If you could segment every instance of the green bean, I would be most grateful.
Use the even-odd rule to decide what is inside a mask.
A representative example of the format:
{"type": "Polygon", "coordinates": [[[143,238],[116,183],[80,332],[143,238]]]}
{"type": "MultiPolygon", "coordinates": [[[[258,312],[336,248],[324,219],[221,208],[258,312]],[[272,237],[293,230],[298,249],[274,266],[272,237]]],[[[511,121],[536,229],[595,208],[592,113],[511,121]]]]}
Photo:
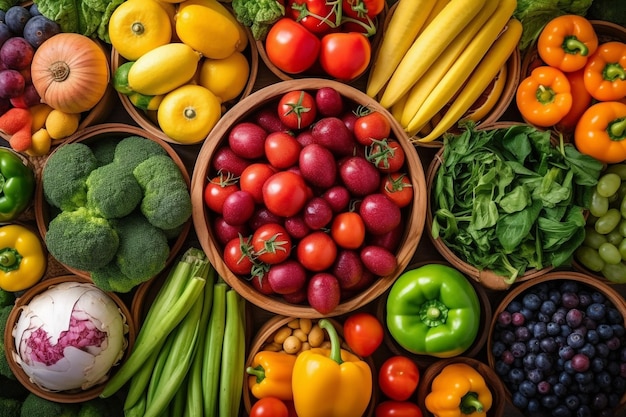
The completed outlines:
{"type": "Polygon", "coordinates": [[[597,232],[605,235],[609,233],[617,227],[622,218],[620,211],[614,208],[610,208],[603,216],[599,217],[597,221],[594,226],[597,232]]]}
{"type": "Polygon", "coordinates": [[[575,253],[576,259],[584,266],[588,269],[595,272],[600,272],[603,268],[605,264],[604,260],[600,257],[598,251],[588,246],[583,245],[578,247],[575,253]]]}
{"type": "Polygon", "coordinates": [[[127,394],[125,399],[124,408],[130,408],[135,404],[142,399],[145,401],[146,391],[150,381],[151,377],[155,370],[156,361],[159,356],[159,352],[161,348],[155,350],[140,368],[133,376],[130,381],[127,394]]]}
{"type": "Polygon", "coordinates": [[[146,404],[146,396],[144,392],[144,395],[139,398],[132,406],[128,408],[124,407],[124,417],[143,417],[145,412],[146,404]]]}
{"type": "Polygon", "coordinates": [[[213,302],[208,326],[203,354],[202,375],[202,384],[204,395],[203,407],[205,416],[217,416],[218,407],[220,370],[222,351],[222,341],[224,336],[226,307],[226,294],[229,287],[223,282],[219,282],[215,284],[213,295],[213,302]]]}
{"type": "Polygon", "coordinates": [[[242,392],[242,387],[245,363],[245,334],[243,317],[239,294],[233,289],[229,289],[226,295],[226,317],[222,356],[222,363],[220,375],[219,404],[219,417],[231,417],[239,415],[239,409],[242,392]]]}
{"type": "Polygon", "coordinates": [[[605,263],[612,264],[622,263],[622,258],[620,253],[617,247],[613,243],[606,242],[601,245],[598,250],[599,255],[603,259],[605,263]]]}

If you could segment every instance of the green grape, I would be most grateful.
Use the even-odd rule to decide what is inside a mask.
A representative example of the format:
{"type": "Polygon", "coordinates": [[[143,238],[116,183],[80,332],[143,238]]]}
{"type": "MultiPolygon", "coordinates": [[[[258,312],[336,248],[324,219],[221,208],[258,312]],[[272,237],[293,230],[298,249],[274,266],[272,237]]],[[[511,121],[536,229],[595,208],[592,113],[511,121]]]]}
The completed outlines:
{"type": "Polygon", "coordinates": [[[588,269],[595,272],[599,272],[603,269],[605,264],[604,260],[600,257],[598,251],[588,246],[582,245],[577,248],[575,253],[576,259],[584,266],[588,269]]]}
{"type": "Polygon", "coordinates": [[[597,232],[605,235],[609,233],[617,227],[622,218],[620,211],[615,208],[610,208],[605,214],[598,218],[594,226],[597,232]]]}
{"type": "Polygon", "coordinates": [[[621,263],[615,264],[605,264],[605,265],[601,272],[606,279],[614,283],[621,284],[626,283],[626,264],[619,262],[621,263]]]}
{"type": "Polygon", "coordinates": [[[589,226],[585,226],[585,238],[583,244],[597,250],[601,244],[607,242],[607,238],[606,235],[597,232],[594,227],[589,226]]]}
{"type": "Polygon", "coordinates": [[[621,184],[621,180],[620,176],[614,173],[607,173],[600,177],[596,186],[596,190],[599,195],[607,198],[611,196],[617,192],[621,184]]]}
{"type": "Polygon", "coordinates": [[[612,244],[616,246],[618,246],[624,238],[621,234],[619,230],[619,227],[616,227],[610,232],[606,235],[607,241],[612,244]]]}
{"type": "Polygon", "coordinates": [[[618,175],[622,181],[626,180],[626,164],[620,163],[622,164],[612,164],[607,167],[605,171],[605,173],[613,173],[618,175]]]}
{"type": "Polygon", "coordinates": [[[608,198],[600,195],[596,189],[592,194],[589,209],[590,213],[594,216],[599,217],[603,216],[608,211],[609,207],[609,202],[608,198]]]}
{"type": "Polygon", "coordinates": [[[606,242],[601,245],[598,249],[598,253],[599,255],[605,263],[613,264],[617,264],[622,262],[622,257],[620,252],[616,246],[612,243],[606,242]]]}

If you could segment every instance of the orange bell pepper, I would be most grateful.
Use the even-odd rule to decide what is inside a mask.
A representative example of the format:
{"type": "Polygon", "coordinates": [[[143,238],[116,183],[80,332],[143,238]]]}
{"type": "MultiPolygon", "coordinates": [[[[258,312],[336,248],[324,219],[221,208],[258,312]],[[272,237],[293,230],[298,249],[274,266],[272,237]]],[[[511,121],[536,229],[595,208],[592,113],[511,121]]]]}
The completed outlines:
{"type": "Polygon", "coordinates": [[[584,68],[576,71],[565,73],[570,83],[570,87],[572,96],[572,106],[570,110],[555,126],[558,131],[565,133],[573,133],[577,124],[579,119],[592,103],[592,97],[584,86],[584,68]]]}
{"type": "Polygon", "coordinates": [[[626,43],[615,41],[611,41],[601,44],[593,55],[589,59],[585,67],[585,76],[584,80],[586,88],[595,99],[601,101],[618,101],[626,97],[626,43]]]}
{"type": "Polygon", "coordinates": [[[293,400],[292,383],[292,375],[295,362],[297,356],[281,352],[265,351],[261,350],[254,357],[251,366],[247,367],[246,371],[249,375],[248,380],[249,387],[253,396],[259,399],[266,397],[275,397],[285,401],[293,400]]]}
{"type": "Polygon", "coordinates": [[[571,109],[573,100],[569,81],[563,72],[556,68],[544,65],[534,69],[528,77],[521,81],[517,89],[516,96],[516,104],[523,118],[532,124],[542,127],[547,127],[552,126],[559,122],[571,109]]]}
{"type": "Polygon", "coordinates": [[[608,164],[620,163],[626,160],[626,104],[616,101],[611,102],[599,102],[591,106],[581,117],[577,125],[574,136],[575,146],[582,153],[589,155],[602,162],[608,164]]]}
{"type": "Polygon", "coordinates": [[[598,47],[598,37],[590,21],[582,16],[570,14],[557,17],[548,22],[540,34],[537,43],[537,51],[542,60],[548,65],[559,69],[564,72],[571,72],[581,69],[586,65],[589,56],[593,54],[598,47]]]}

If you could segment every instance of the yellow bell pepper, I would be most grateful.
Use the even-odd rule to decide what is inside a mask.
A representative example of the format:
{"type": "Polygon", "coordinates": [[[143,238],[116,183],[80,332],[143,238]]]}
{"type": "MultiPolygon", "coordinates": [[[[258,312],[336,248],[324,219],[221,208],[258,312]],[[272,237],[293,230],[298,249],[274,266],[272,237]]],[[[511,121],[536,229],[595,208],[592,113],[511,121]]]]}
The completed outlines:
{"type": "Polygon", "coordinates": [[[38,236],[28,228],[20,225],[13,224],[0,227],[0,288],[6,291],[13,292],[24,290],[32,286],[42,278],[46,270],[47,260],[42,244],[38,236]]]}
{"type": "Polygon", "coordinates": [[[289,401],[293,399],[292,388],[292,374],[296,356],[282,352],[264,351],[259,351],[254,357],[251,366],[247,367],[246,372],[252,376],[248,376],[249,387],[253,396],[258,399],[270,396],[278,398],[285,401],[289,401]]]}
{"type": "Polygon", "coordinates": [[[372,373],[368,364],[355,355],[341,348],[339,337],[332,323],[326,319],[320,319],[318,325],[329,333],[331,349],[315,348],[301,352],[296,358],[292,378],[293,402],[298,417],[361,417],[367,408],[371,398],[372,390],[372,373]]]}
{"type": "Polygon", "coordinates": [[[426,396],[425,401],[426,408],[437,417],[458,417],[463,416],[484,417],[492,405],[493,400],[492,395],[482,375],[474,368],[464,363],[453,363],[445,366],[442,370],[433,380],[431,386],[431,392],[426,396]]]}

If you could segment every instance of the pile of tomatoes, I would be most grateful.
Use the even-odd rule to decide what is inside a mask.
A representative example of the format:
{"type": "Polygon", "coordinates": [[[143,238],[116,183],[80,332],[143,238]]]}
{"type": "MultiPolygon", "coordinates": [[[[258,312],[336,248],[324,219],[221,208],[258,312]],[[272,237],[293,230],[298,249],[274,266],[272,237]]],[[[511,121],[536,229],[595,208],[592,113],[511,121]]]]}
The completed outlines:
{"type": "Polygon", "coordinates": [[[271,63],[283,72],[291,74],[322,72],[338,80],[351,82],[365,72],[370,63],[372,52],[371,38],[376,33],[378,18],[385,6],[385,0],[285,0],[285,16],[273,24],[266,37],[264,46],[266,54],[271,63]]]}
{"type": "Polygon", "coordinates": [[[324,87],[314,91],[296,90],[285,93],[278,100],[255,110],[253,114],[233,124],[227,136],[216,149],[211,159],[211,173],[205,187],[204,200],[209,210],[215,239],[222,247],[224,264],[235,274],[250,281],[257,290],[266,295],[277,295],[292,304],[307,304],[324,314],[330,313],[342,300],[370,286],[376,278],[393,274],[398,266],[395,254],[403,234],[404,209],[413,201],[413,189],[404,150],[392,135],[389,119],[384,114],[364,108],[346,100],[333,87],[324,87]]]}

